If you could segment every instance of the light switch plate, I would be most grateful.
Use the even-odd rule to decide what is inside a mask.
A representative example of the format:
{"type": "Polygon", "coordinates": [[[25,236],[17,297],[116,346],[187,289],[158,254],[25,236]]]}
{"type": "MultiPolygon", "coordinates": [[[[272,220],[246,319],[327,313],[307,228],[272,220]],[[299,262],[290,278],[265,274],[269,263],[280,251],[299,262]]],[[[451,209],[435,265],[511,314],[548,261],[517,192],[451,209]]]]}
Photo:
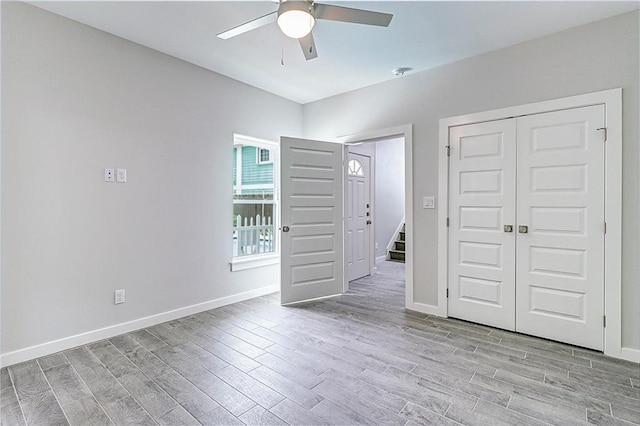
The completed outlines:
{"type": "Polygon", "coordinates": [[[435,209],[435,197],[423,197],[423,209],[435,209]]]}
{"type": "Polygon", "coordinates": [[[117,182],[122,183],[126,183],[127,181],[127,170],[118,168],[117,170],[116,168],[116,178],[117,182]]]}

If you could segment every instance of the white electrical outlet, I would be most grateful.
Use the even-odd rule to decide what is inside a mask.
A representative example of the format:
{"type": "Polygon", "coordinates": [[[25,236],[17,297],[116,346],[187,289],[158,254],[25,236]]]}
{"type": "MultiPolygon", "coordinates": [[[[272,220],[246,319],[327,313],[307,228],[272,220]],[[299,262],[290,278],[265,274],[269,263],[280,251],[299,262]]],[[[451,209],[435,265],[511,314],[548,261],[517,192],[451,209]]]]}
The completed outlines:
{"type": "Polygon", "coordinates": [[[117,182],[122,183],[126,183],[127,181],[127,170],[118,168],[117,170],[116,168],[116,178],[117,182]]]}
{"type": "Polygon", "coordinates": [[[116,290],[115,292],[115,296],[114,303],[116,304],[120,304],[125,302],[125,290],[123,289],[119,290],[116,290]]]}
{"type": "Polygon", "coordinates": [[[104,171],[104,181],[107,182],[114,182],[115,180],[115,172],[113,168],[105,168],[104,171]]]}

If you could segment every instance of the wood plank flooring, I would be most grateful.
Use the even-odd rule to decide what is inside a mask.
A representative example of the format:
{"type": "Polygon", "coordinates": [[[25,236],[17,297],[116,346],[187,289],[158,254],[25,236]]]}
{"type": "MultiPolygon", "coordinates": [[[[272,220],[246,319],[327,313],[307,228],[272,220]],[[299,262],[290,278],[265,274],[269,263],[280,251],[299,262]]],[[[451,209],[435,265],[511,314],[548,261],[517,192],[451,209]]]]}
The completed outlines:
{"type": "Polygon", "coordinates": [[[609,358],[600,353],[452,319],[442,319],[404,310],[404,264],[387,262],[379,266],[379,274],[352,282],[348,295],[291,307],[279,307],[277,294],[238,303],[1,369],[1,425],[157,425],[317,425],[407,425],[425,424],[448,425],[569,425],[580,424],[623,425],[640,424],[640,365],[609,358]]]}

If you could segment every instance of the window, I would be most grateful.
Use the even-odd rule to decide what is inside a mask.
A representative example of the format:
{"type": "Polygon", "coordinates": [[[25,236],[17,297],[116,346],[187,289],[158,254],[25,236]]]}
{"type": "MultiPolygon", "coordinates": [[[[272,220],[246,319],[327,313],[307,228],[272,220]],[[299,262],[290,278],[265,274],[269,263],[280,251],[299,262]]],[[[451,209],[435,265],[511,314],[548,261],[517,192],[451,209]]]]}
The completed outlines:
{"type": "Polygon", "coordinates": [[[357,160],[354,159],[349,161],[348,166],[348,173],[349,175],[358,176],[364,176],[364,171],[361,163],[357,160]]]}
{"type": "Polygon", "coordinates": [[[277,177],[278,173],[276,160],[279,146],[275,143],[239,135],[234,135],[233,162],[233,251],[232,270],[245,269],[246,267],[261,266],[266,264],[262,261],[266,258],[274,259],[277,263],[277,224],[278,204],[277,177]]]}
{"type": "Polygon", "coordinates": [[[271,155],[271,151],[267,148],[265,148],[257,147],[257,164],[272,164],[271,155]]]}

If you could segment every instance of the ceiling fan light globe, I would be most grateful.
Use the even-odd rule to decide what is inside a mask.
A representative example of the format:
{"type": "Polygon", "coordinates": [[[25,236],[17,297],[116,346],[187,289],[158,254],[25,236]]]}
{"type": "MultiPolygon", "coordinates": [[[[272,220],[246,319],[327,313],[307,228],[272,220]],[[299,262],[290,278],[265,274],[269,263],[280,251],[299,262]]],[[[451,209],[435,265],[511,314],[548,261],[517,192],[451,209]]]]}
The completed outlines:
{"type": "Polygon", "coordinates": [[[303,10],[291,9],[292,10],[287,10],[278,14],[277,22],[279,27],[286,36],[297,39],[304,37],[311,32],[315,24],[315,18],[308,12],[303,10]]]}

